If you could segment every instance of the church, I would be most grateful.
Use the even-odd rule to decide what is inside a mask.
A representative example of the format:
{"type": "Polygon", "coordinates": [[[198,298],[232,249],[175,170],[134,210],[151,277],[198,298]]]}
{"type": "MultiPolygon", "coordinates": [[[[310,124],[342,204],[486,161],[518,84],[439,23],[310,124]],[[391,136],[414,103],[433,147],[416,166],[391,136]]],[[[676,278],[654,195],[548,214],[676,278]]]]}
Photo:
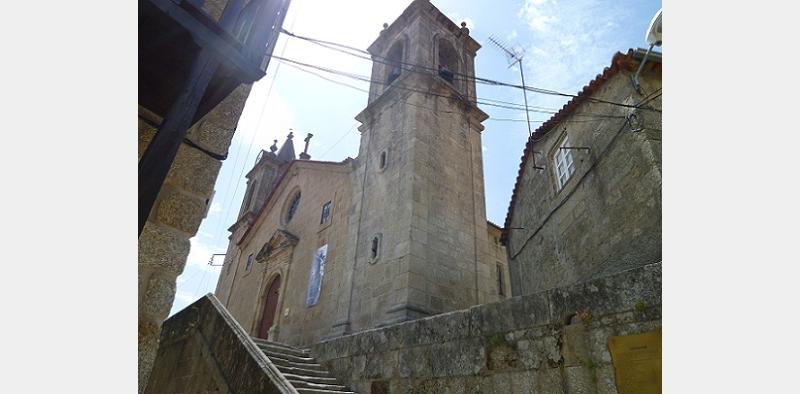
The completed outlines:
{"type": "Polygon", "coordinates": [[[474,62],[479,46],[464,23],[458,26],[427,1],[415,1],[391,24],[385,26],[368,50],[374,58],[367,106],[357,115],[361,137],[358,156],[340,162],[314,161],[308,153],[310,134],[305,138],[305,149],[297,158],[291,132],[282,146],[262,151],[247,177],[247,190],[236,222],[230,228],[231,236],[215,295],[241,326],[253,337],[299,346],[311,345],[321,340],[497,301],[511,295],[506,249],[500,243],[501,229],[486,218],[481,133],[488,115],[477,107],[474,62]]]}

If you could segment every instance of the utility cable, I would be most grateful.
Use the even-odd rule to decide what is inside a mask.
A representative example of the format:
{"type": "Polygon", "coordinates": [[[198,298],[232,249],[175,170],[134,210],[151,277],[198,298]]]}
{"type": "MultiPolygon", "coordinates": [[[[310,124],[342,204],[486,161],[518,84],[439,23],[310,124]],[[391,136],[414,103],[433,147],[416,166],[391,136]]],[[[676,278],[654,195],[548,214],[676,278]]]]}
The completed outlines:
{"type": "MultiPolygon", "coordinates": [[[[419,70],[424,70],[438,72],[438,69],[423,65],[405,62],[397,60],[392,60],[387,57],[370,54],[366,51],[362,50],[343,44],[322,40],[316,39],[295,34],[287,30],[283,29],[281,31],[289,36],[310,42],[352,56],[388,65],[404,65],[409,67],[406,71],[415,72],[423,72],[419,70]],[[370,57],[359,55],[340,48],[344,48],[362,53],[369,54],[370,57]]],[[[459,76],[467,80],[473,80],[479,83],[491,85],[509,87],[526,90],[536,93],[566,97],[577,98],[578,95],[560,92],[553,90],[546,89],[529,86],[523,86],[490,79],[478,77],[463,73],[452,71],[454,76],[459,76]]],[[[630,108],[635,108],[632,105],[589,97],[585,97],[586,100],[594,102],[630,108]]],[[[656,109],[646,108],[656,112],[662,112],[656,109]]]]}
{"type": "MultiPolygon", "coordinates": [[[[547,215],[536,229],[527,237],[518,250],[514,253],[509,252],[511,259],[516,258],[525,248],[531,239],[537,235],[546,224],[555,212],[567,202],[587,176],[606,155],[622,133],[626,126],[630,124],[630,118],[625,116],[625,119],[610,141],[596,157],[589,167],[580,177],[575,184],[553,209],[547,215]]],[[[545,137],[543,136],[537,139],[531,139],[532,143],[545,137]]],[[[642,105],[643,100],[635,106],[642,105]]],[[[509,237],[509,249],[511,241],[509,237]]],[[[564,132],[567,132],[565,127],[564,132]]]]}
{"type": "MultiPolygon", "coordinates": [[[[389,83],[372,79],[366,76],[356,74],[333,69],[273,55],[272,57],[280,61],[314,69],[325,72],[369,83],[395,86],[399,89],[405,90],[438,97],[452,99],[453,97],[449,95],[438,94],[433,92],[412,88],[395,83],[389,83]]],[[[474,102],[477,104],[514,110],[525,110],[524,106],[520,104],[506,105],[485,102],[481,99],[474,102]]],[[[603,114],[586,113],[588,114],[575,114],[575,116],[606,118],[620,118],[603,114]]],[[[528,108],[528,112],[551,114],[558,113],[555,111],[545,111],[528,108]]],[[[474,104],[459,94],[461,100],[469,105],[474,104]]],[[[342,83],[337,81],[336,83],[342,83]]]]}

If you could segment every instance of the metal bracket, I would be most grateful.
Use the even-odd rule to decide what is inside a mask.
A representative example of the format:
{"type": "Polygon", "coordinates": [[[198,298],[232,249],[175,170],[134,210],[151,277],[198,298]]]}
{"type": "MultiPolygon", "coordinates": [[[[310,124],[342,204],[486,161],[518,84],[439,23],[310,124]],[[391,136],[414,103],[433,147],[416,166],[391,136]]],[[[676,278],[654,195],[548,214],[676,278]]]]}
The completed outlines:
{"type": "Polygon", "coordinates": [[[568,150],[586,150],[587,152],[591,150],[590,149],[589,147],[560,147],[557,149],[568,150]]]}
{"type": "Polygon", "coordinates": [[[214,264],[214,260],[215,256],[226,256],[226,254],[212,254],[208,262],[208,265],[213,266],[222,266],[225,264],[214,264]]]}
{"type": "Polygon", "coordinates": [[[535,159],[535,154],[538,152],[532,151],[531,154],[532,160],[533,158],[533,163],[532,168],[534,169],[541,170],[545,170],[545,167],[540,167],[536,166],[535,159]]]}

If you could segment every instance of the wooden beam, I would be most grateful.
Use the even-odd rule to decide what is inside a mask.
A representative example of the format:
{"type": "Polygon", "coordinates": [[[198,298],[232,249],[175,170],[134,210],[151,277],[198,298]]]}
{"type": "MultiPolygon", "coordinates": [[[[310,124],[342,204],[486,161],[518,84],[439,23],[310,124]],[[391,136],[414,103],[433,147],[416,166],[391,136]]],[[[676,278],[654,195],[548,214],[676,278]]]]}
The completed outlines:
{"type": "Polygon", "coordinates": [[[194,61],[189,76],[183,86],[182,92],[170,109],[159,129],[143,154],[138,167],[138,203],[139,221],[138,233],[140,236],[164,181],[174,161],[179,147],[184,139],[207,87],[220,63],[219,59],[212,50],[204,47],[194,61]]]}

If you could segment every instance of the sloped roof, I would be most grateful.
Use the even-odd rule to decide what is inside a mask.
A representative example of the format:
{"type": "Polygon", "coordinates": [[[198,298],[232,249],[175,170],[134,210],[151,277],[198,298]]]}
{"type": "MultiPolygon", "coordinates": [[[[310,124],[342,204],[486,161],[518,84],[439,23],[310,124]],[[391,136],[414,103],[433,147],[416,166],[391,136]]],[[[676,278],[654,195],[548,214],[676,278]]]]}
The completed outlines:
{"type": "MultiPolygon", "coordinates": [[[[635,72],[640,60],[644,55],[644,49],[630,49],[625,53],[617,52],[612,58],[611,65],[607,67],[591,81],[555,114],[534,131],[527,141],[520,163],[519,168],[502,233],[501,242],[506,242],[521,181],[525,173],[528,159],[535,143],[540,140],[560,123],[568,117],[606,82],[622,70],[635,72]]],[[[661,57],[660,53],[651,52],[646,61],[657,73],[661,73],[661,57]]]]}

